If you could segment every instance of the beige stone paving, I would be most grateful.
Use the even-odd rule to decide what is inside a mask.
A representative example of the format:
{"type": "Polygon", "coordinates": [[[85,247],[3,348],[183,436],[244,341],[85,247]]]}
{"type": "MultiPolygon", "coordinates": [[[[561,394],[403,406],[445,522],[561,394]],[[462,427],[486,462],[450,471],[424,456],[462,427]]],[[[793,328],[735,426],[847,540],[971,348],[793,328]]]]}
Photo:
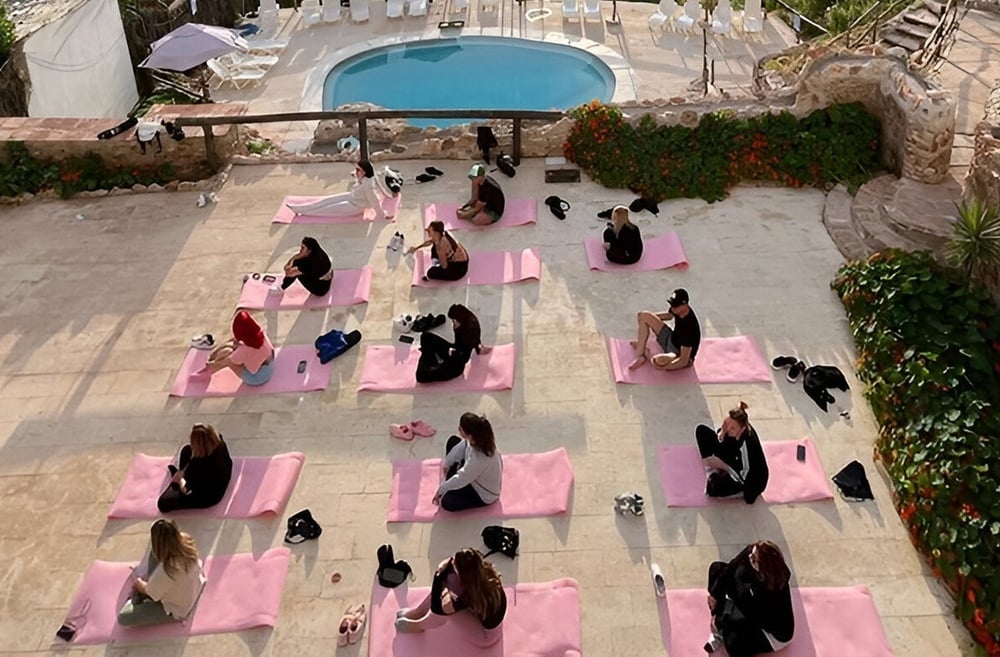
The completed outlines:
{"type": "MultiPolygon", "coordinates": [[[[574,205],[566,222],[557,221],[543,206],[537,226],[458,234],[472,250],[539,246],[545,262],[541,282],[507,286],[410,290],[408,264],[383,248],[396,225],[284,227],[268,223],[283,195],[339,189],[349,165],[235,167],[217,205],[197,210],[194,194],[178,193],[30,203],[0,215],[0,360],[0,654],[44,654],[86,567],[93,559],[134,560],[146,546],[147,522],[107,522],[105,515],[134,452],[171,454],[195,420],[217,423],[239,456],[301,449],[308,459],[287,511],[310,507],[326,530],[321,540],[295,548],[276,628],[139,647],[72,650],[80,655],[317,655],[335,652],[335,625],[346,604],[369,599],[376,546],[390,540],[426,586],[437,560],[462,545],[480,546],[478,521],[385,525],[391,459],[436,457],[461,411],[484,411],[493,421],[504,452],[539,451],[565,444],[577,474],[571,513],[565,517],[511,521],[522,531],[522,556],[497,562],[507,583],[573,576],[581,585],[584,654],[592,656],[664,655],[660,625],[646,564],[659,561],[671,587],[702,587],[708,563],[762,537],[784,546],[798,585],[870,585],[895,654],[943,657],[970,654],[968,637],[953,619],[947,597],[911,546],[870,458],[874,425],[853,374],[853,348],[841,307],[828,286],[840,259],[820,224],[821,192],[742,187],[721,203],[682,200],[663,203],[660,218],[643,215],[637,221],[647,234],[678,230],[692,264],[688,270],[616,275],[589,271],[580,242],[602,228],[593,213],[628,195],[589,183],[544,186],[539,161],[525,161],[514,180],[501,180],[509,196],[562,195],[574,205]],[[305,343],[330,326],[361,327],[369,344],[392,340],[391,317],[403,311],[443,311],[451,302],[465,302],[480,315],[488,342],[516,341],[519,351],[514,390],[502,393],[395,395],[356,393],[363,351],[355,349],[334,362],[331,388],[322,393],[207,400],[171,399],[166,394],[192,333],[223,332],[238,294],[240,273],[279,264],[306,233],[328,246],[338,267],[373,266],[372,303],[345,310],[263,314],[277,343],[305,343]],[[697,422],[716,422],[741,398],[765,441],[812,435],[829,474],[854,457],[866,464],[876,493],[875,503],[666,509],[654,463],[657,445],[691,443],[697,422]],[[630,334],[638,308],[658,307],[676,285],[688,288],[707,335],[751,334],[770,357],[790,352],[845,368],[852,383],[853,419],[833,421],[789,384],[656,387],[615,386],[601,336],[630,334]],[[442,432],[436,439],[401,444],[386,437],[389,422],[423,418],[442,432]],[[626,521],[611,513],[611,497],[633,488],[648,498],[646,518],[626,521]],[[334,569],[345,575],[338,585],[327,580],[334,569]]],[[[183,520],[205,553],[261,551],[281,543],[282,518],[249,521],[183,520]]],[[[440,161],[445,177],[431,184],[406,186],[398,225],[412,242],[418,235],[420,202],[465,194],[464,164],[440,161]]],[[[340,653],[364,656],[367,643],[340,653]]],[[[404,173],[415,174],[419,165],[401,162],[404,173]]]]}

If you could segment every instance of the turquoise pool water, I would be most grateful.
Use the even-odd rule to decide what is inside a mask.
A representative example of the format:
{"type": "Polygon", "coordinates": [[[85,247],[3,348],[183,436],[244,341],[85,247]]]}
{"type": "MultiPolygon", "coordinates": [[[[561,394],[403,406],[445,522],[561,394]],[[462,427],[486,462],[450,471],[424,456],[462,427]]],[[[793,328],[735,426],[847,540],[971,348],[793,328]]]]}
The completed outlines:
{"type": "MultiPolygon", "coordinates": [[[[567,109],[593,100],[610,101],[615,87],[614,77],[607,65],[594,55],[573,47],[508,38],[488,37],[461,37],[399,44],[375,49],[348,59],[334,67],[326,78],[323,94],[323,110],[329,110],[345,103],[366,101],[391,109],[567,109]]],[[[462,121],[410,119],[410,123],[420,126],[454,124],[462,121]]]]}

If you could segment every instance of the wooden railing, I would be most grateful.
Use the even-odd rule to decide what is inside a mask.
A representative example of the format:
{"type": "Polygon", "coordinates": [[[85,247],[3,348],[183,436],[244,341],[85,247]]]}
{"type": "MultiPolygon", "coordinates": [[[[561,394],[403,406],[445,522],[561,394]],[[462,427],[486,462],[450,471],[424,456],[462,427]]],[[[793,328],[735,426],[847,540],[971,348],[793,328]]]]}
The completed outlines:
{"type": "Polygon", "coordinates": [[[357,122],[360,147],[360,159],[369,159],[368,132],[368,121],[376,119],[439,119],[512,120],[512,156],[516,164],[520,162],[522,120],[557,121],[565,116],[563,111],[450,109],[446,110],[372,110],[295,112],[232,116],[192,116],[178,117],[174,123],[180,126],[197,126],[203,129],[210,168],[216,169],[220,166],[215,153],[212,126],[301,121],[318,121],[332,119],[357,122]]]}

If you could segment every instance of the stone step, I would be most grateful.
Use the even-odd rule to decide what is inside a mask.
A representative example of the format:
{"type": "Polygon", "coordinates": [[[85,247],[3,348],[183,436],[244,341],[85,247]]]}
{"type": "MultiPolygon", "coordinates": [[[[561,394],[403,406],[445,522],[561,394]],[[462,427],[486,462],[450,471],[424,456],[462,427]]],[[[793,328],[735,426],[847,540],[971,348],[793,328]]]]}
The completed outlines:
{"type": "Polygon", "coordinates": [[[843,185],[838,185],[826,195],[822,216],[824,225],[832,240],[846,261],[858,260],[867,257],[870,253],[854,228],[851,212],[853,198],[843,185]]]}
{"type": "Polygon", "coordinates": [[[911,11],[902,15],[902,20],[905,22],[930,28],[932,29],[938,25],[939,18],[928,11],[920,9],[921,10],[911,11]]]}
{"type": "Polygon", "coordinates": [[[887,248],[897,248],[909,251],[926,249],[928,246],[914,240],[904,234],[899,233],[883,216],[883,207],[894,198],[899,180],[894,175],[888,174],[873,179],[860,188],[854,198],[851,210],[851,214],[854,228],[867,248],[874,252],[887,248]]]}
{"type": "Polygon", "coordinates": [[[923,45],[923,41],[902,33],[894,29],[891,29],[881,35],[881,40],[891,46],[899,46],[911,53],[915,52],[921,49],[923,45]]]}
{"type": "Polygon", "coordinates": [[[928,27],[921,25],[912,24],[904,22],[900,22],[894,26],[897,33],[910,36],[920,40],[922,46],[930,36],[932,34],[933,28],[928,27]]]}
{"type": "Polygon", "coordinates": [[[931,185],[904,178],[898,181],[891,196],[884,201],[881,211],[883,218],[894,231],[937,252],[943,248],[951,236],[952,218],[957,215],[956,203],[960,201],[962,196],[961,185],[952,178],[935,185],[931,185]]]}
{"type": "Polygon", "coordinates": [[[923,6],[931,13],[939,17],[943,14],[945,6],[943,3],[936,2],[935,0],[923,0],[923,6]]]}

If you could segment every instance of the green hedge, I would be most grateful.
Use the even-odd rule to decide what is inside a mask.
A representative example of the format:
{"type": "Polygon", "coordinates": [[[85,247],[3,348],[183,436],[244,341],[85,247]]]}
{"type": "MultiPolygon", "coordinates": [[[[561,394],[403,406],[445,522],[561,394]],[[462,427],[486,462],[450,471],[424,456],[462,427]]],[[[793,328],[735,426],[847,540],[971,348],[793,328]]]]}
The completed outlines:
{"type": "Polygon", "coordinates": [[[135,168],[107,165],[97,153],[90,152],[81,157],[72,157],[57,163],[40,161],[31,155],[22,142],[7,142],[7,159],[0,160],[0,196],[16,196],[26,193],[35,194],[44,190],[52,189],[62,197],[67,198],[79,191],[131,187],[136,184],[148,185],[154,183],[163,184],[174,179],[174,167],[169,163],[162,163],[156,166],[135,168]]]}
{"type": "Polygon", "coordinates": [[[563,150],[567,158],[580,166],[594,180],[611,188],[627,188],[656,201],[672,198],[699,197],[711,202],[724,198],[729,188],[744,180],[768,181],[791,186],[829,186],[840,182],[854,188],[869,179],[878,166],[879,122],[858,104],[837,105],[815,112],[801,120],[786,112],[741,119],[726,111],[705,114],[696,128],[660,125],[650,116],[644,116],[634,126],[625,120],[619,108],[594,101],[571,111],[575,122],[563,150]]]}
{"type": "Polygon", "coordinates": [[[956,597],[957,613],[989,655],[1000,655],[1000,419],[996,414],[1000,406],[1000,314],[986,290],[970,287],[955,273],[937,266],[928,253],[908,253],[890,250],[842,267],[832,286],[841,297],[857,344],[859,377],[868,385],[865,393],[881,429],[874,448],[893,481],[898,511],[909,528],[912,540],[956,597]]]}

